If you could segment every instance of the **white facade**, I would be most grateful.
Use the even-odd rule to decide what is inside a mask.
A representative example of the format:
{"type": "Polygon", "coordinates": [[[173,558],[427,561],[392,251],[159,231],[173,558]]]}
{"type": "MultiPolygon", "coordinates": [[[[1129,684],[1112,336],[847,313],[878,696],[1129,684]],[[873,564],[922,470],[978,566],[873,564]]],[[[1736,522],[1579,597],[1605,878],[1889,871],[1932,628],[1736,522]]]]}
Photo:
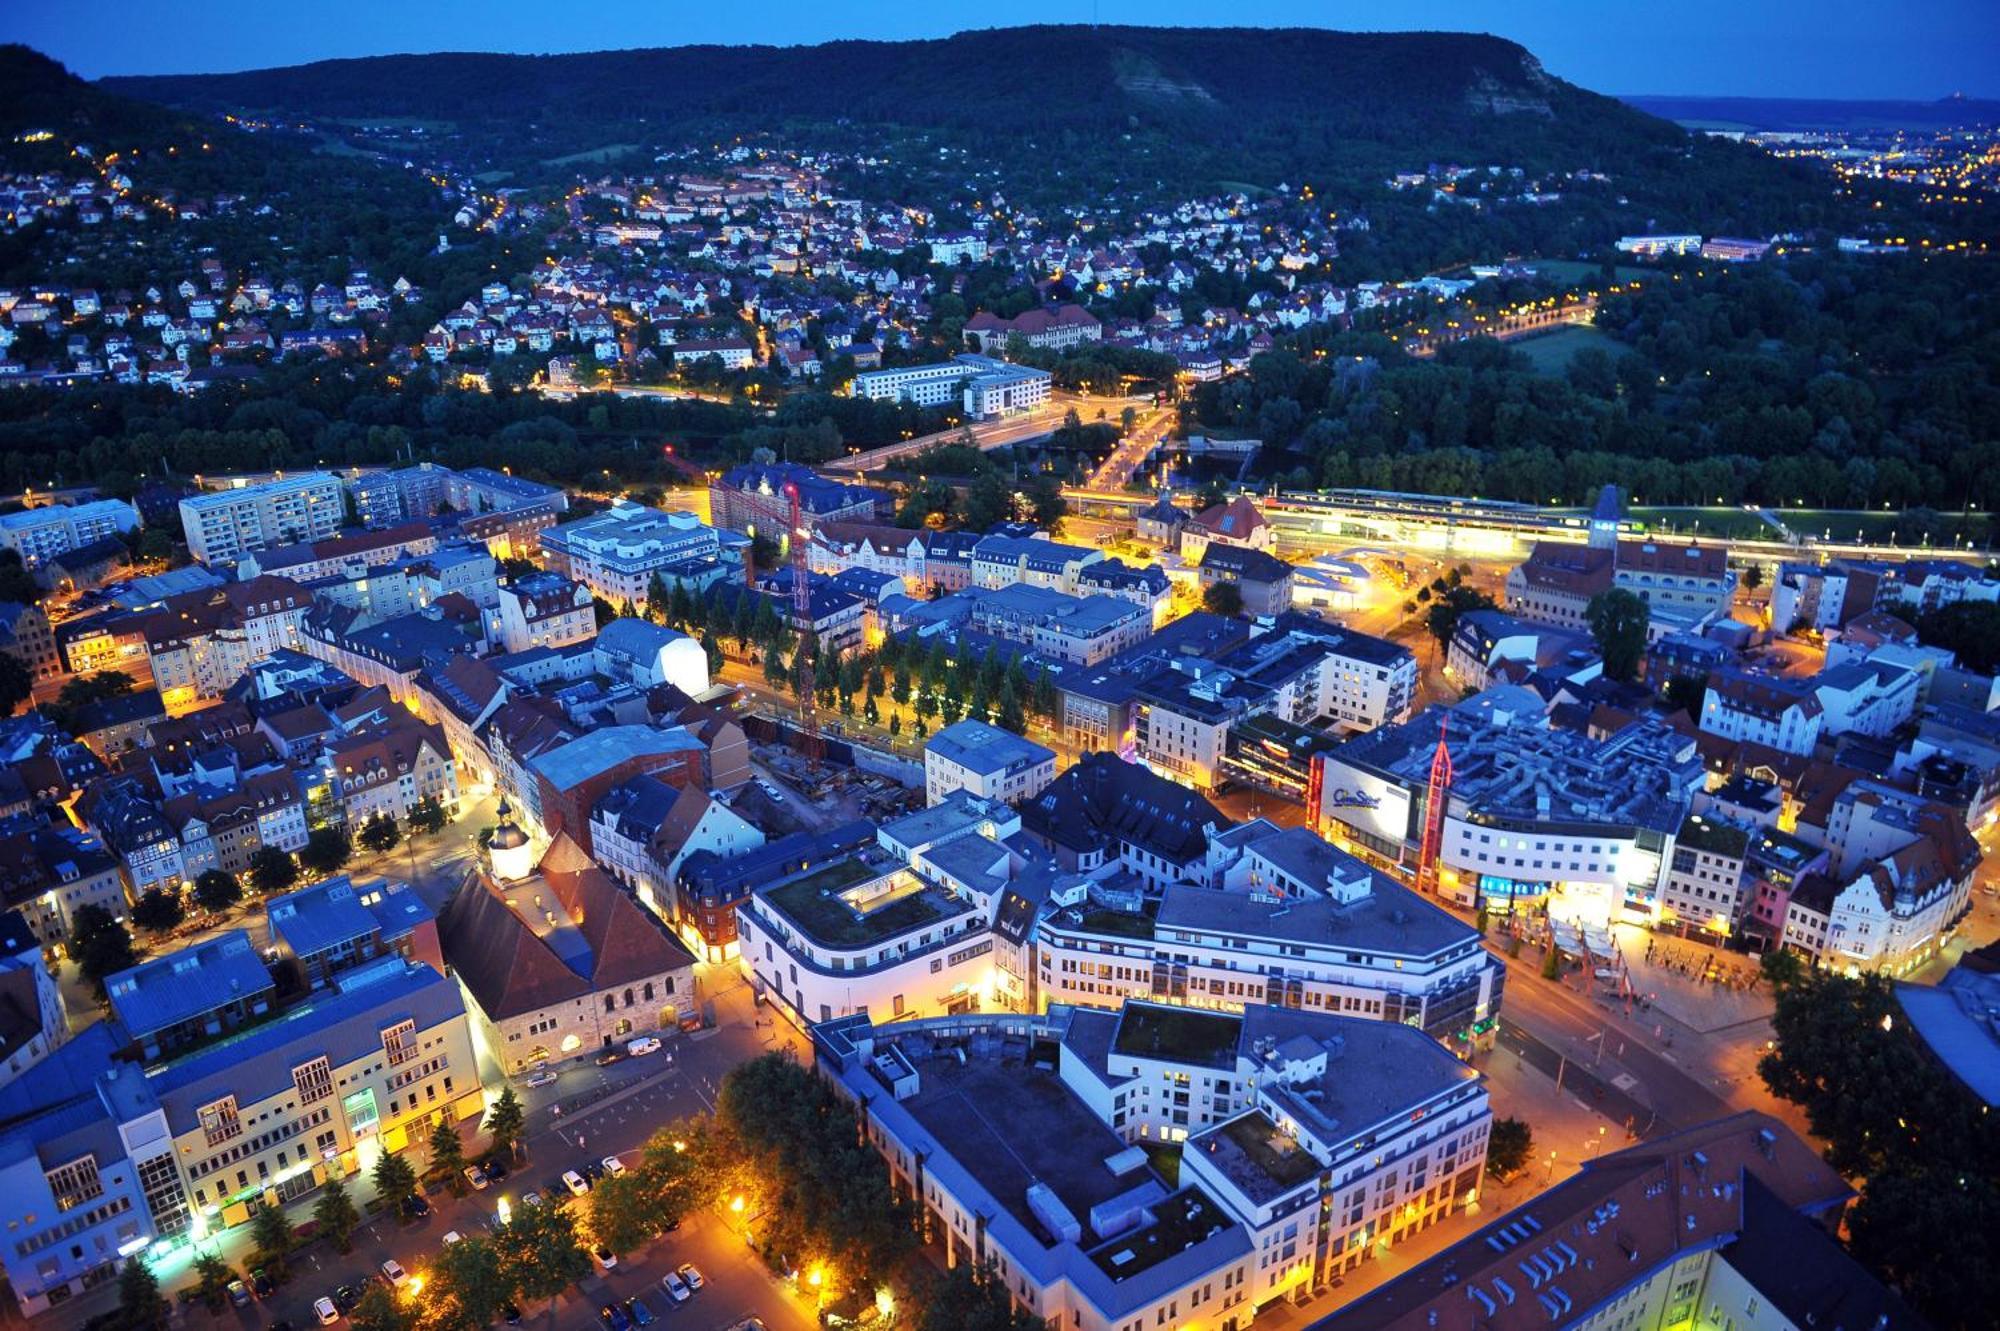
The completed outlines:
{"type": "Polygon", "coordinates": [[[130,503],[113,498],[72,505],[49,505],[0,516],[0,546],[17,551],[24,566],[32,571],[59,555],[101,539],[123,535],[139,527],[139,515],[130,503]]]}
{"type": "Polygon", "coordinates": [[[978,797],[1013,802],[1034,797],[1055,777],[1055,752],[983,721],[968,718],[939,731],[926,743],[924,759],[927,803],[935,806],[960,789],[978,797]]]}
{"type": "Polygon", "coordinates": [[[286,544],[319,540],[336,534],[345,517],[342,485],[336,476],[321,472],[311,472],[287,478],[185,498],[179,505],[191,558],[203,564],[231,561],[245,551],[286,544]]]}

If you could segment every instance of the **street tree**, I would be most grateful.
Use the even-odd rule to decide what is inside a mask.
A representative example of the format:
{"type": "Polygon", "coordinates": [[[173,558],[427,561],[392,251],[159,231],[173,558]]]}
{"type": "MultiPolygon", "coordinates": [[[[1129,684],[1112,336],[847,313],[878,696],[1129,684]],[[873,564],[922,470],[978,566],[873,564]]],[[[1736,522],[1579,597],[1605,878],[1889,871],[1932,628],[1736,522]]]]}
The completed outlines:
{"type": "Polygon", "coordinates": [[[370,1282],[357,1305],[348,1315],[350,1331],[417,1331],[420,1310],[413,1304],[400,1299],[386,1284],[370,1282]]]}
{"type": "Polygon", "coordinates": [[[11,715],[20,704],[29,700],[32,695],[34,681],[33,674],[16,654],[0,651],[0,715],[11,715]]]}
{"type": "Polygon", "coordinates": [[[1613,587],[1592,597],[1586,608],[1585,618],[1603,663],[1604,673],[1615,681],[1630,681],[1635,677],[1645,652],[1650,614],[1646,602],[1628,589],[1613,587]]]}
{"type": "Polygon", "coordinates": [[[517,1155],[519,1144],[525,1130],[525,1118],[523,1109],[511,1086],[506,1086],[494,1101],[484,1122],[494,1153],[511,1158],[517,1155]]]}
{"type": "Polygon", "coordinates": [[[73,916],[71,933],[67,948],[70,957],[77,962],[85,978],[91,981],[98,996],[102,998],[104,978],[135,965],[137,959],[129,931],[102,906],[92,903],[79,906],[73,916]]]}
{"type": "Polygon", "coordinates": [[[347,865],[352,856],[352,842],[346,828],[338,826],[326,826],[313,831],[299,854],[300,864],[309,871],[321,875],[330,875],[338,872],[347,865]]]}
{"type": "Polygon", "coordinates": [[[578,1237],[575,1212],[571,1207],[546,1205],[515,1208],[508,1222],[495,1231],[494,1245],[499,1252],[503,1283],[530,1300],[547,1300],[551,1303],[591,1270],[590,1260],[578,1237]]]}
{"type": "Polygon", "coordinates": [[[194,1268],[198,1276],[197,1295],[211,1311],[220,1311],[226,1298],[228,1284],[237,1278],[235,1270],[214,1251],[200,1253],[195,1259],[194,1268]]]}
{"type": "Polygon", "coordinates": [[[1486,1171],[1495,1178],[1503,1180],[1513,1175],[1526,1165],[1533,1146],[1532,1127],[1524,1120],[1513,1117],[1495,1118],[1491,1126],[1487,1150],[1486,1171]]]}
{"type": "Polygon", "coordinates": [[[590,1231],[597,1240],[619,1256],[633,1251],[660,1233],[661,1219],[646,1183],[635,1170],[615,1175],[607,1175],[596,1182],[589,1196],[590,1231]]]}
{"type": "Polygon", "coordinates": [[[379,1158],[371,1174],[378,1198],[387,1206],[399,1206],[417,1193],[418,1181],[414,1169],[403,1156],[385,1151],[379,1158]]]}
{"type": "Polygon", "coordinates": [[[463,1173],[465,1162],[462,1137],[448,1117],[442,1117],[433,1127],[428,1139],[429,1167],[432,1172],[442,1176],[454,1195],[463,1195],[467,1185],[463,1173]]]}
{"type": "Polygon", "coordinates": [[[280,1206],[265,1205],[259,1208],[252,1219],[251,1234],[255,1254],[267,1264],[280,1264],[296,1245],[296,1233],[280,1206]]]}
{"type": "Polygon", "coordinates": [[[499,1247],[494,1241],[475,1235],[441,1249],[432,1262],[428,1296],[431,1314],[426,1326],[437,1331],[478,1331],[495,1323],[516,1289],[509,1281],[499,1247]]]}
{"type": "Polygon", "coordinates": [[[449,816],[442,803],[436,797],[427,795],[422,797],[412,805],[406,819],[411,835],[433,835],[443,830],[448,823],[449,816]]]}
{"type": "Polygon", "coordinates": [[[299,867],[293,856],[280,848],[267,845],[254,852],[248,861],[248,874],[251,885],[262,895],[269,896],[280,894],[291,889],[299,879],[299,867]]]}
{"type": "Polygon", "coordinates": [[[193,896],[196,904],[206,911],[213,913],[219,913],[238,903],[242,896],[242,889],[234,875],[219,869],[209,869],[198,876],[193,886],[193,896]]]}
{"type": "Polygon", "coordinates": [[[131,908],[130,917],[133,923],[153,934],[164,934],[179,926],[186,919],[186,909],[178,892],[168,892],[154,888],[147,890],[131,908]]]}
{"type": "Polygon", "coordinates": [[[161,1295],[158,1281],[142,1251],[129,1258],[118,1276],[119,1299],[117,1309],[121,1326],[129,1331],[160,1326],[165,1323],[170,1305],[161,1295]]]}
{"type": "Polygon", "coordinates": [[[919,1308],[914,1324],[915,1331],[1034,1331],[1045,1324],[1040,1319],[1016,1310],[1004,1279],[998,1278],[990,1269],[980,1273],[970,1262],[962,1262],[951,1270],[936,1274],[915,1300],[919,1308]]]}
{"type": "Polygon", "coordinates": [[[332,1177],[323,1187],[312,1212],[318,1232],[329,1238],[339,1252],[344,1254],[352,1250],[352,1234],[361,1222],[361,1216],[341,1179],[332,1177]]]}
{"type": "Polygon", "coordinates": [[[363,848],[375,854],[382,854],[393,850],[400,842],[401,832],[395,820],[384,813],[377,813],[363,824],[356,838],[363,848]]]}

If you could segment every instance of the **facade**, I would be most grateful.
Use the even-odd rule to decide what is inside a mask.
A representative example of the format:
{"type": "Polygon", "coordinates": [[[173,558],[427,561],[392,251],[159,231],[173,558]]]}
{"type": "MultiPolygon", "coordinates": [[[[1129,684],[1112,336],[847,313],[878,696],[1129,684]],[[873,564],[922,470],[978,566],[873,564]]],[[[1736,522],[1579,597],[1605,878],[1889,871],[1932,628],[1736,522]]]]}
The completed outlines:
{"type": "Polygon", "coordinates": [[[944,363],[867,371],[856,375],[849,386],[849,395],[872,400],[907,401],[920,406],[961,405],[968,420],[981,420],[1033,410],[1047,401],[1053,377],[1046,371],[1012,365],[984,356],[966,354],[944,363]]]}
{"type": "Polygon", "coordinates": [[[1477,931],[1301,827],[1281,831],[1261,819],[1209,837],[1212,849],[1199,881],[1168,884],[1159,890],[1155,909],[1114,909],[1085,902],[1053,909],[1039,926],[1035,951],[1036,1002],[1118,1006],[1136,998],[1232,1012],[1261,1004],[1363,1017],[1415,1026],[1465,1053],[1490,1040],[1504,992],[1504,966],[1482,947],[1477,931]]]}
{"type": "Polygon", "coordinates": [[[540,545],[546,567],[581,584],[615,606],[644,604],[653,578],[686,561],[714,557],[722,548],[719,533],[690,514],[664,512],[620,499],[608,509],[542,533],[540,545]]]}
{"type": "Polygon", "coordinates": [[[1292,604],[1294,575],[1292,566],[1264,551],[1212,541],[1204,549],[1198,568],[1198,583],[1203,591],[1219,583],[1235,584],[1240,590],[1244,614],[1254,616],[1276,616],[1290,609],[1292,604]]]}
{"type": "Polygon", "coordinates": [[[1699,719],[1700,730],[1728,740],[1760,744],[1787,754],[1810,755],[1819,741],[1824,723],[1823,707],[1810,681],[1772,675],[1733,667],[1711,672],[1699,719]]]}
{"type": "Polygon", "coordinates": [[[822,522],[872,523],[891,514],[883,495],[867,487],[828,480],[804,465],[792,463],[748,464],[731,469],[709,486],[710,518],[715,527],[738,532],[781,533],[788,520],[788,485],[798,489],[802,517],[814,526],[822,522]]]}
{"type": "Polygon", "coordinates": [[[1102,339],[1102,322],[1081,307],[1073,304],[1063,304],[1054,308],[1033,309],[1011,319],[1000,317],[988,311],[980,311],[965,321],[963,332],[967,345],[976,351],[990,355],[1004,354],[1013,339],[1018,338],[1028,347],[1061,350],[1102,339]]]}
{"type": "Polygon", "coordinates": [[[515,579],[499,589],[498,634],[502,650],[511,653],[538,647],[558,647],[595,638],[597,629],[591,589],[558,573],[540,572],[515,579]]]}
{"type": "Polygon", "coordinates": [[[995,590],[1017,584],[1073,595],[1077,594],[1079,577],[1083,569],[1106,558],[1102,550],[1090,547],[1062,544],[1039,537],[990,535],[979,538],[971,551],[971,586],[984,590],[995,590]]]}
{"type": "Polygon", "coordinates": [[[1270,552],[1275,542],[1275,532],[1253,500],[1244,495],[1184,518],[1178,534],[1181,557],[1186,564],[1198,565],[1210,544],[1215,543],[1270,552]]]}
{"type": "Polygon", "coordinates": [[[1087,666],[1109,658],[1139,643],[1152,631],[1149,612],[1130,601],[1101,594],[1073,596],[1024,582],[1006,585],[990,591],[971,590],[956,594],[969,602],[968,624],[975,630],[1022,645],[1044,659],[1087,666]]]}
{"type": "Polygon", "coordinates": [[[924,758],[927,803],[936,805],[960,789],[978,797],[1011,802],[1032,798],[1054,779],[1056,754],[1051,750],[985,722],[968,718],[938,731],[925,745],[924,758]]]}
{"type": "Polygon", "coordinates": [[[640,1035],[677,1028],[682,1016],[695,1010],[693,957],[569,837],[558,834],[537,866],[526,835],[504,816],[489,843],[492,872],[474,875],[447,904],[438,922],[443,954],[466,993],[489,1050],[511,1076],[541,1063],[596,1052],[640,1035]]]}
{"type": "Polygon", "coordinates": [[[1227,1017],[1134,1003],[1121,1014],[1058,1009],[1036,1017],[956,1017],[887,1025],[857,1015],[814,1028],[817,1063],[856,1106],[898,1189],[921,1207],[923,1232],[943,1246],[947,1263],[988,1266],[1019,1310],[1038,1322],[1097,1331],[1176,1325],[1248,1327],[1261,1309],[1311,1292],[1382,1244],[1425,1227],[1475,1198],[1490,1113],[1478,1076],[1418,1033],[1313,1014],[1267,1011],[1227,1017]],[[1146,1140],[1188,1140],[1178,1184],[1170,1188],[1135,1146],[1146,1140]],[[1055,1049],[1055,1067],[1031,1067],[1026,1052],[1039,1043],[1055,1049]],[[972,1116],[957,1108],[970,1100],[987,1109],[972,1116]]]}
{"type": "Polygon", "coordinates": [[[475,467],[456,471],[443,470],[444,500],[452,509],[469,514],[493,513],[552,505],[556,512],[568,511],[568,495],[562,488],[531,481],[488,468],[475,467]]]}
{"type": "Polygon", "coordinates": [[[0,547],[18,552],[23,566],[33,572],[57,557],[109,538],[116,538],[137,529],[141,521],[136,508],[121,499],[102,499],[75,505],[47,505],[0,516],[0,547]]]}
{"type": "Polygon", "coordinates": [[[301,475],[183,498],[179,508],[191,557],[201,564],[229,563],[248,551],[327,538],[337,533],[346,515],[340,479],[325,472],[308,472],[301,475]]]}
{"type": "Polygon", "coordinates": [[[1694,739],[1653,720],[1634,721],[1602,737],[1553,727],[1534,693],[1502,686],[1451,709],[1432,707],[1405,724],[1359,737],[1325,756],[1320,814],[1336,843],[1383,864],[1411,865],[1421,839],[1430,768],[1441,737],[1447,741],[1454,771],[1441,829],[1439,893],[1465,906],[1480,902],[1499,913],[1543,901],[1555,919],[1599,931],[1615,920],[1655,918],[1663,867],[1705,774],[1694,739]]]}

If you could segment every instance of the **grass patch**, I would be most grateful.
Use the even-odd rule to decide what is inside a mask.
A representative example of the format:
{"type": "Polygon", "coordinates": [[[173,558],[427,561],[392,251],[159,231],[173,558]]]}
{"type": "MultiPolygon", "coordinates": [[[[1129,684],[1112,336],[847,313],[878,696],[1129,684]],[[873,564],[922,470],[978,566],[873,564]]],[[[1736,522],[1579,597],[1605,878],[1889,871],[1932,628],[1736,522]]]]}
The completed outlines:
{"type": "Polygon", "coordinates": [[[1572,325],[1547,333],[1511,339],[1505,344],[1528,357],[1537,373],[1550,376],[1562,374],[1575,356],[1587,347],[1600,347],[1609,350],[1607,335],[1590,326],[1572,325]]]}
{"type": "Polygon", "coordinates": [[[1107,910],[1095,910],[1084,915],[1081,922],[1083,929],[1093,932],[1137,939],[1150,940],[1154,935],[1154,922],[1141,913],[1107,910]]]}
{"type": "Polygon", "coordinates": [[[1156,1142],[1141,1142],[1142,1147],[1148,1158],[1150,1166],[1160,1177],[1169,1190],[1177,1189],[1179,1183],[1182,1149],[1181,1145],[1156,1142]]]}
{"type": "Polygon", "coordinates": [[[857,910],[840,897],[840,892],[877,876],[878,871],[857,860],[844,860],[767,891],[766,899],[817,940],[829,946],[863,946],[916,928],[947,915],[930,890],[903,896],[866,911],[857,910]]]}
{"type": "Polygon", "coordinates": [[[1123,1011],[1114,1047],[1118,1053],[1136,1057],[1159,1057],[1175,1061],[1219,1066],[1234,1060],[1241,1024],[1239,1017],[1185,1008],[1128,1004],[1123,1011]]]}

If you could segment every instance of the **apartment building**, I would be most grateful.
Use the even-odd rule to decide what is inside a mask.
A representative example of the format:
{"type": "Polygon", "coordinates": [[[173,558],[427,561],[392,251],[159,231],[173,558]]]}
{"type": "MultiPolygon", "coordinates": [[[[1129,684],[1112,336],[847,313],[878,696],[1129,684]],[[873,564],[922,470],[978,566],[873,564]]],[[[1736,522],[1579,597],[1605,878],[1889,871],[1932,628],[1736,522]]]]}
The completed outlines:
{"type": "Polygon", "coordinates": [[[346,517],[342,486],[337,476],[320,471],[183,498],[179,505],[190,556],[204,566],[232,562],[248,551],[324,539],[337,533],[346,517]]]}
{"type": "Polygon", "coordinates": [[[140,516],[131,503],[116,499],[103,499],[72,505],[54,504],[32,507],[0,516],[0,547],[17,552],[24,567],[33,572],[58,556],[81,549],[99,541],[118,538],[139,528],[140,516]]]}
{"type": "Polygon", "coordinates": [[[620,499],[606,510],[543,532],[540,544],[545,568],[573,580],[613,605],[643,605],[656,575],[670,582],[673,566],[716,557],[723,550],[720,533],[689,513],[661,511],[620,499]]]}
{"type": "Polygon", "coordinates": [[[543,571],[516,578],[499,589],[498,636],[502,650],[511,653],[538,647],[558,647],[595,638],[597,629],[591,589],[574,580],[552,572],[543,571]]]}
{"type": "Polygon", "coordinates": [[[532,481],[489,468],[474,467],[456,471],[441,468],[445,501],[453,509],[466,514],[501,513],[514,510],[551,506],[557,513],[568,510],[568,493],[560,487],[532,481]]]}

